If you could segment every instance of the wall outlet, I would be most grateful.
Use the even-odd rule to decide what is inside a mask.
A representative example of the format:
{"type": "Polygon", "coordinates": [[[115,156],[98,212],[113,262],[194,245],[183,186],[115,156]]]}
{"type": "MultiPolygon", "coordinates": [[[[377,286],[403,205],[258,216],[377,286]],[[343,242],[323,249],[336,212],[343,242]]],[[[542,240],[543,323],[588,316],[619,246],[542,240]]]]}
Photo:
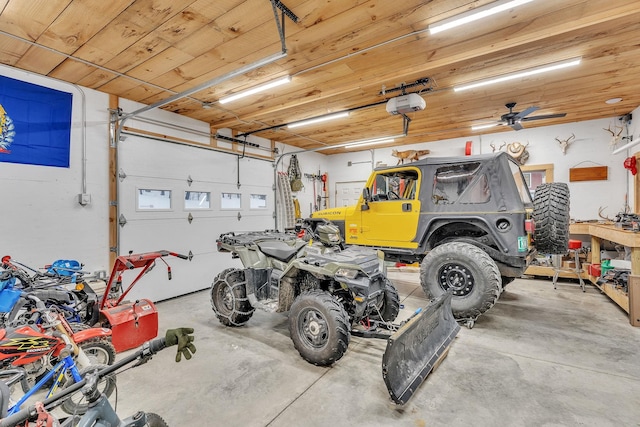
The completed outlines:
{"type": "Polygon", "coordinates": [[[91,203],[91,195],[87,193],[82,193],[78,194],[78,203],[83,206],[85,206],[91,203]]]}

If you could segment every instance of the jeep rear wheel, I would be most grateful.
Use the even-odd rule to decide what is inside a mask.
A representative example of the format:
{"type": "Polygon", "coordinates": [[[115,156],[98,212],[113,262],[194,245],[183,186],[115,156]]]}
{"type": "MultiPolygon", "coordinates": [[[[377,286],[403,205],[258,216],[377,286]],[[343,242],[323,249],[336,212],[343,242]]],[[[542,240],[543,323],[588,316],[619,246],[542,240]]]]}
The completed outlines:
{"type": "Polygon", "coordinates": [[[310,363],[320,366],[328,366],[340,359],[346,351],[350,340],[350,325],[348,315],[340,303],[328,293],[320,290],[313,290],[299,295],[292,304],[289,315],[289,325],[290,335],[295,347],[303,358],[310,363]]]}
{"type": "Polygon", "coordinates": [[[246,284],[244,271],[236,269],[226,269],[216,276],[212,285],[211,292],[211,302],[212,308],[220,322],[227,326],[242,326],[250,319],[254,311],[246,296],[246,284]]]}
{"type": "Polygon", "coordinates": [[[428,298],[435,298],[450,290],[452,294],[452,309],[454,317],[474,319],[488,310],[494,305],[498,298],[502,289],[500,272],[496,264],[488,254],[472,244],[460,242],[451,242],[440,245],[429,252],[422,261],[420,274],[422,288],[428,298]]]}
{"type": "Polygon", "coordinates": [[[535,223],[534,240],[537,251],[541,253],[554,254],[562,254],[567,253],[569,237],[569,189],[567,183],[546,183],[537,186],[535,192],[533,218],[535,223]]]}

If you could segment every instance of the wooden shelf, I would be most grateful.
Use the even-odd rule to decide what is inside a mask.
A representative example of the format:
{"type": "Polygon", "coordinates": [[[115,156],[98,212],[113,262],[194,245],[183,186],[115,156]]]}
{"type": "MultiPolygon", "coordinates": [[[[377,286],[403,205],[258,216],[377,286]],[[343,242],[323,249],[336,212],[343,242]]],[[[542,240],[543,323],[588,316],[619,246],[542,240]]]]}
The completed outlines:
{"type": "MultiPolygon", "coordinates": [[[[636,276],[640,275],[640,233],[622,229],[611,224],[587,223],[570,224],[570,234],[582,234],[591,236],[591,262],[599,265],[601,261],[600,256],[601,241],[606,240],[620,244],[631,248],[631,275],[636,276]]],[[[608,283],[602,284],[597,283],[598,277],[590,276],[586,278],[618,305],[629,314],[629,321],[634,326],[640,326],[640,322],[637,318],[640,311],[640,298],[630,298],[628,294],[608,283]]]]}
{"type": "MultiPolygon", "coordinates": [[[[527,275],[538,276],[553,277],[555,273],[554,267],[531,265],[525,270],[524,274],[527,275]]],[[[558,276],[562,278],[571,278],[578,279],[577,275],[573,271],[565,270],[560,270],[558,276]]],[[[585,272],[581,270],[581,277],[586,280],[589,280],[590,276],[585,272]]]]}
{"type": "Polygon", "coordinates": [[[601,285],[596,283],[597,277],[590,276],[590,281],[605,294],[629,314],[629,298],[626,292],[624,292],[615,287],[614,285],[607,283],[601,285]]]}

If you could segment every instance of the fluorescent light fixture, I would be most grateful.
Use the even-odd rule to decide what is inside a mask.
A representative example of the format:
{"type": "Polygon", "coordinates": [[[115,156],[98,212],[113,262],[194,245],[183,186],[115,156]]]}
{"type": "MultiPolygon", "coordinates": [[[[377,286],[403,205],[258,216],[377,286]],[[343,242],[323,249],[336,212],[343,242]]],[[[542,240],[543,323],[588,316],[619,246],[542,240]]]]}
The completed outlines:
{"type": "Polygon", "coordinates": [[[604,102],[607,104],[614,104],[622,101],[622,98],[618,97],[614,98],[608,99],[604,102]]]}
{"type": "Polygon", "coordinates": [[[349,116],[349,112],[347,110],[346,112],[342,112],[330,114],[300,121],[291,123],[287,125],[287,128],[292,128],[314,124],[335,119],[343,118],[349,116]]]}
{"type": "Polygon", "coordinates": [[[582,58],[580,57],[553,63],[513,73],[474,82],[459,86],[453,87],[455,92],[461,91],[475,88],[496,83],[498,83],[530,76],[556,70],[573,66],[580,64],[582,58]]]}
{"type": "Polygon", "coordinates": [[[351,143],[347,143],[344,147],[346,149],[370,145],[374,145],[386,143],[393,142],[395,141],[394,137],[381,137],[377,138],[369,139],[357,141],[351,143]]]}
{"type": "Polygon", "coordinates": [[[632,141],[616,149],[611,153],[614,154],[614,155],[626,150],[640,143],[640,138],[639,138],[634,141],[632,141]]]}
{"type": "Polygon", "coordinates": [[[489,4],[452,17],[430,25],[428,27],[430,34],[434,34],[472,22],[510,9],[532,1],[534,0],[501,0],[489,4]]]}
{"type": "Polygon", "coordinates": [[[479,125],[475,125],[471,127],[471,130],[478,130],[485,129],[497,126],[500,124],[496,122],[497,123],[479,125]]]}
{"type": "Polygon", "coordinates": [[[286,76],[254,87],[219,99],[219,103],[223,104],[237,100],[260,92],[282,85],[291,82],[291,76],[286,76]]]}

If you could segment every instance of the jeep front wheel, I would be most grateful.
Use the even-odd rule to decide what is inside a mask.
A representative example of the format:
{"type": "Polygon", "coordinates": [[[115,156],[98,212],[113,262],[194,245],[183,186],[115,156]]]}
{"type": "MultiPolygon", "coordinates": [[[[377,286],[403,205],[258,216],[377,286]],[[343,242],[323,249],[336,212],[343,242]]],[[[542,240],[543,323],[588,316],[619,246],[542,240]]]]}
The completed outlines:
{"type": "Polygon", "coordinates": [[[488,254],[472,244],[460,242],[451,242],[440,245],[429,252],[422,261],[420,271],[421,284],[427,298],[435,298],[450,290],[453,294],[451,303],[454,317],[461,319],[474,319],[488,310],[494,305],[500,294],[502,289],[500,272],[496,264],[488,254]]]}
{"type": "Polygon", "coordinates": [[[313,290],[299,295],[292,304],[289,315],[289,325],[290,335],[295,347],[303,358],[310,363],[320,366],[329,366],[341,358],[347,350],[350,338],[349,318],[341,304],[328,293],[320,290],[313,290]]]}
{"type": "Polygon", "coordinates": [[[240,326],[245,324],[251,317],[254,311],[246,296],[246,282],[243,270],[233,269],[226,269],[216,276],[211,288],[211,304],[214,312],[221,323],[227,326],[240,326]]]}

